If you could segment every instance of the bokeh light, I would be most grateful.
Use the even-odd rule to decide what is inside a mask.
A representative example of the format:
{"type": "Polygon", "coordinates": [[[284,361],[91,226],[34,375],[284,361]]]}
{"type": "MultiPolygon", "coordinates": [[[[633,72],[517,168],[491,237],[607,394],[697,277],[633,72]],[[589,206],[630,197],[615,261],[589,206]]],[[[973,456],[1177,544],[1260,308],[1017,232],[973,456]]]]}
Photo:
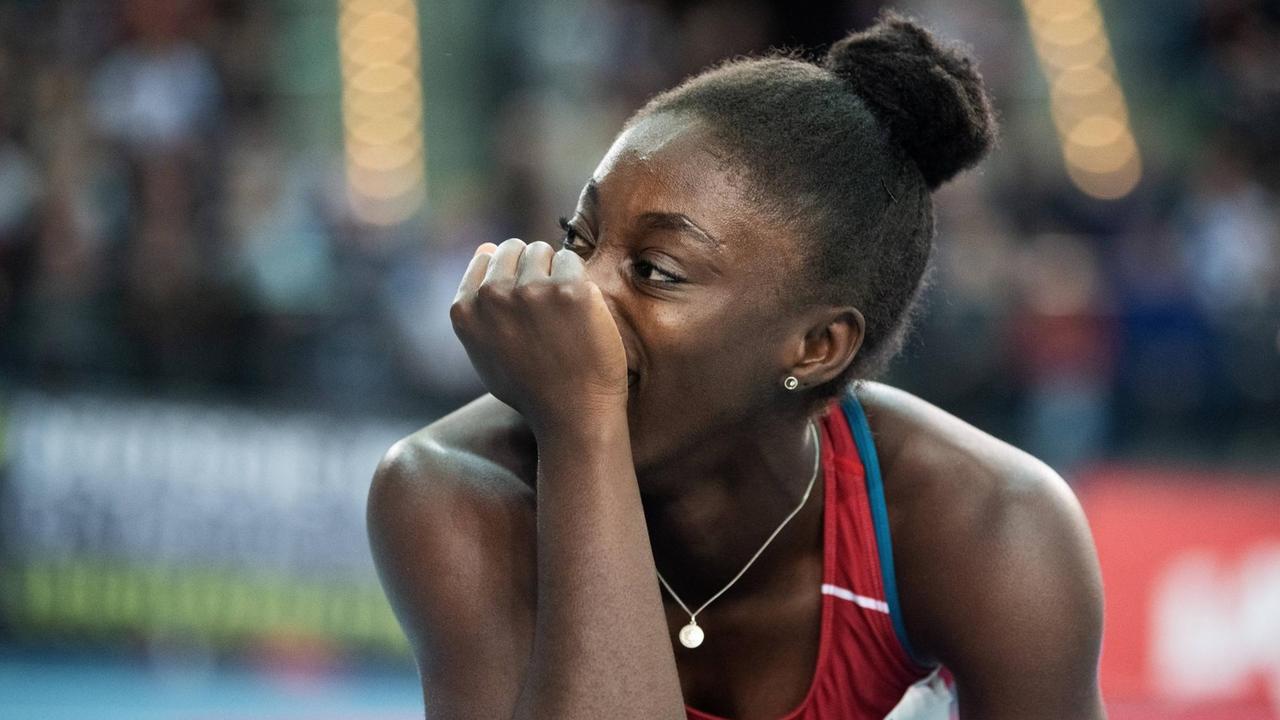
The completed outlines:
{"type": "Polygon", "coordinates": [[[392,225],[412,218],[421,208],[425,198],[425,154],[417,8],[413,0],[341,0],[338,25],[342,78],[342,102],[348,195],[357,218],[376,225],[392,225]]]}
{"type": "Polygon", "coordinates": [[[1076,187],[1089,196],[1104,200],[1120,199],[1130,193],[1142,178],[1142,165],[1138,148],[1129,125],[1129,114],[1123,93],[1115,77],[1115,67],[1101,12],[1095,0],[1023,0],[1041,66],[1050,87],[1050,105],[1068,175],[1076,187]]]}

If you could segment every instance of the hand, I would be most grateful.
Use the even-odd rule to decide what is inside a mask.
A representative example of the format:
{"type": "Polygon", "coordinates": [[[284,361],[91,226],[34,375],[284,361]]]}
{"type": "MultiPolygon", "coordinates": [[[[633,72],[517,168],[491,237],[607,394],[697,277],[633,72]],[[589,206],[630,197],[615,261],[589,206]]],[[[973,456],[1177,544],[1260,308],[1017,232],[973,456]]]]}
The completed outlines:
{"type": "Polygon", "coordinates": [[[548,428],[586,422],[598,412],[625,411],[628,395],[626,354],[621,336],[599,288],[587,278],[581,257],[569,250],[554,251],[548,243],[509,239],[498,246],[488,243],[481,245],[467,268],[450,311],[453,327],[486,387],[493,395],[521,413],[536,433],[548,428]]]}

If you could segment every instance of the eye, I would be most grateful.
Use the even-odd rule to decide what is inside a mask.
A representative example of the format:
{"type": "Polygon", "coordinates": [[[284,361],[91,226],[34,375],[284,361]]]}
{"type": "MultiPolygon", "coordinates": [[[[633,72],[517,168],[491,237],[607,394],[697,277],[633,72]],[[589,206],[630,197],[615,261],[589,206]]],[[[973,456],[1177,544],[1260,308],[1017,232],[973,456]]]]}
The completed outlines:
{"type": "MultiPolygon", "coordinates": [[[[674,272],[667,270],[648,260],[636,260],[631,265],[632,269],[640,279],[648,283],[658,285],[672,285],[685,282],[686,278],[674,272]]],[[[558,223],[564,234],[561,240],[562,247],[583,256],[595,248],[568,217],[562,216],[558,218],[558,223]]]]}
{"type": "Polygon", "coordinates": [[[580,254],[591,249],[590,243],[586,242],[582,235],[567,217],[561,216],[558,220],[559,226],[563,230],[564,234],[561,240],[561,244],[563,248],[580,254]]]}
{"type": "Polygon", "coordinates": [[[643,279],[650,282],[661,284],[676,284],[684,282],[685,278],[669,271],[664,270],[651,262],[644,260],[639,260],[633,263],[633,268],[637,274],[643,279]]]}

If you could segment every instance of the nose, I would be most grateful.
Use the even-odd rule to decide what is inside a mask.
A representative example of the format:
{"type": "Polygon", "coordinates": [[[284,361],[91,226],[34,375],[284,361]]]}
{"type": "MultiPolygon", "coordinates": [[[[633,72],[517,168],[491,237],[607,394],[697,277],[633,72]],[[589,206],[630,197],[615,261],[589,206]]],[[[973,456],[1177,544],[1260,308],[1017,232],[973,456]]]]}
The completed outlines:
{"type": "Polygon", "coordinates": [[[597,251],[584,261],[584,269],[588,278],[599,288],[616,322],[619,318],[621,307],[620,301],[626,289],[623,265],[625,261],[614,253],[597,251]]]}
{"type": "Polygon", "coordinates": [[[628,291],[626,258],[618,256],[611,252],[596,252],[584,261],[584,269],[588,278],[597,285],[628,349],[629,365],[633,363],[630,350],[632,333],[627,310],[626,300],[628,291]]]}

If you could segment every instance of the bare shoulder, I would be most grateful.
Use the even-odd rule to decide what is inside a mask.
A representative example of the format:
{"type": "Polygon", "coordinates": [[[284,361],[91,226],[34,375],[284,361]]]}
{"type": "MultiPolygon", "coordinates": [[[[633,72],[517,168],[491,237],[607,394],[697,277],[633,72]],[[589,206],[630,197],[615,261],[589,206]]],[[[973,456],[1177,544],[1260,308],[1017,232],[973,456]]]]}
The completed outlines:
{"type": "Polygon", "coordinates": [[[424,470],[436,481],[447,481],[466,489],[482,490],[487,486],[492,490],[499,490],[501,485],[528,485],[527,480],[532,477],[535,447],[532,435],[518,412],[486,393],[479,398],[395,443],[384,456],[376,476],[400,480],[422,479],[424,470]]]}
{"type": "Polygon", "coordinates": [[[909,637],[920,653],[945,662],[956,675],[963,707],[981,708],[983,717],[1003,717],[1005,708],[1014,707],[1011,717],[1038,717],[1049,708],[1059,708],[1058,717],[1094,717],[1096,701],[1096,668],[1101,636],[1101,581],[1095,552],[1083,511],[1067,483],[1048,465],[910,393],[878,383],[867,383],[858,390],[874,434],[885,484],[900,597],[909,637]],[[1025,686],[1009,682],[1009,677],[1030,678],[1025,686]]]}
{"type": "MultiPolygon", "coordinates": [[[[419,668],[429,686],[454,689],[437,695],[436,701],[452,696],[478,663],[519,668],[511,659],[527,652],[519,632],[493,632],[505,625],[509,628],[531,614],[534,595],[535,537],[534,493],[530,485],[535,459],[532,437],[515,411],[487,395],[403,439],[389,449],[374,474],[368,498],[367,521],[371,548],[383,587],[418,659],[419,668]]],[[[493,674],[472,673],[498,683],[493,674]]]]}
{"type": "Polygon", "coordinates": [[[1074,496],[1064,481],[1047,465],[1033,456],[987,433],[925,400],[906,391],[880,383],[868,382],[859,386],[858,395],[868,415],[883,470],[888,474],[897,468],[907,472],[894,473],[910,482],[912,491],[931,489],[940,492],[960,492],[965,499],[998,499],[1012,493],[1013,499],[1025,493],[1048,493],[1050,497],[1068,505],[1074,505],[1074,496]]]}
{"type": "Polygon", "coordinates": [[[532,438],[516,412],[487,394],[395,443],[385,454],[374,474],[367,508],[370,534],[375,556],[384,550],[395,551],[407,542],[416,544],[421,549],[442,548],[457,552],[459,545],[485,539],[492,540],[494,522],[515,522],[523,514],[533,512],[532,479],[536,454],[532,438]]]}
{"type": "Polygon", "coordinates": [[[533,439],[517,412],[487,394],[395,443],[385,454],[372,477],[367,510],[370,537],[376,559],[385,554],[391,557],[403,553],[406,547],[433,552],[437,549],[455,553],[480,541],[492,543],[501,524],[518,527],[527,523],[532,530],[534,494],[531,485],[537,457],[533,439]]]}

